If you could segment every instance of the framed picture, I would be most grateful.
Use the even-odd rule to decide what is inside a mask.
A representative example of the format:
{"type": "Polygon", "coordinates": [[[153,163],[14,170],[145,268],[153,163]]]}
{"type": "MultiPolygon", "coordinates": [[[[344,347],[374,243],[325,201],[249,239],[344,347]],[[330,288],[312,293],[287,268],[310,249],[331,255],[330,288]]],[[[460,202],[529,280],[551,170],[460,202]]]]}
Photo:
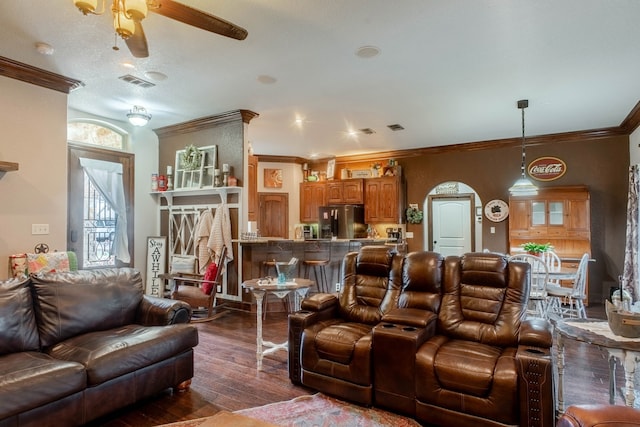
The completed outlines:
{"type": "Polygon", "coordinates": [[[282,188],[283,176],[282,169],[270,169],[264,168],[264,184],[265,188],[282,188]]]}
{"type": "Polygon", "coordinates": [[[334,179],[335,169],[335,163],[336,163],[335,159],[332,159],[328,161],[327,165],[327,169],[326,176],[328,180],[330,180],[334,179]]]}
{"type": "Polygon", "coordinates": [[[184,150],[176,150],[174,176],[174,190],[204,188],[213,187],[214,178],[214,172],[217,162],[217,145],[198,147],[189,144],[184,150]]]}
{"type": "Polygon", "coordinates": [[[164,293],[164,279],[158,277],[166,272],[167,240],[167,236],[160,236],[158,237],[147,237],[146,271],[146,279],[145,294],[158,297],[163,297],[164,293]]]}

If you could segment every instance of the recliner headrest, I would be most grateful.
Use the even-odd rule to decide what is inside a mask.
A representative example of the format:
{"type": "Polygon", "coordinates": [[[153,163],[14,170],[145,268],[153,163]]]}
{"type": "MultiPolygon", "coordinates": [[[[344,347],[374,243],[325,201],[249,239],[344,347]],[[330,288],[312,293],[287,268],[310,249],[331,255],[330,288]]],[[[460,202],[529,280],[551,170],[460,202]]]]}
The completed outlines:
{"type": "Polygon", "coordinates": [[[356,273],[372,276],[383,277],[388,277],[393,257],[391,249],[385,246],[366,246],[361,248],[358,254],[356,262],[356,273]]]}

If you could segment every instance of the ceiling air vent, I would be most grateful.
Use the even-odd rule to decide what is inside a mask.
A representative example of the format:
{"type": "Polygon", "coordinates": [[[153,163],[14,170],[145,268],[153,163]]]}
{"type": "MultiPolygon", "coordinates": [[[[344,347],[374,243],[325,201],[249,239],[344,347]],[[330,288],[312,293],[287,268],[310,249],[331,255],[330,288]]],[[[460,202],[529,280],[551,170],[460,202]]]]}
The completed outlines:
{"type": "Polygon", "coordinates": [[[129,74],[127,74],[120,77],[118,78],[124,81],[139,87],[144,88],[148,88],[153,87],[156,85],[155,84],[129,74]]]}
{"type": "Polygon", "coordinates": [[[397,131],[404,130],[404,127],[399,124],[394,124],[386,126],[393,131],[397,131]]]}
{"type": "Polygon", "coordinates": [[[375,133],[375,131],[373,129],[369,128],[362,128],[364,129],[360,129],[360,132],[364,133],[362,134],[370,135],[375,133]]]}

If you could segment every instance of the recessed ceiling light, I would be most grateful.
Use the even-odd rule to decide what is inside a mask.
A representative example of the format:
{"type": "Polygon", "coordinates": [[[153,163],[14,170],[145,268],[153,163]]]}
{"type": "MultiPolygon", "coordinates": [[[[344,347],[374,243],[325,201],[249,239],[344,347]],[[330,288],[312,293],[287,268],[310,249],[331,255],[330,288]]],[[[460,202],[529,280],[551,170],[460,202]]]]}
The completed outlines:
{"type": "Polygon", "coordinates": [[[135,67],[136,66],[132,63],[127,61],[125,61],[121,63],[122,66],[129,69],[134,69],[135,67]]]}
{"type": "Polygon", "coordinates": [[[265,75],[259,75],[257,79],[260,83],[267,84],[273,84],[277,82],[277,79],[271,76],[265,75]]]}
{"type": "Polygon", "coordinates": [[[371,58],[377,56],[381,53],[381,51],[378,47],[372,46],[362,46],[356,50],[356,55],[361,58],[371,58]]]}
{"type": "Polygon", "coordinates": [[[50,45],[46,43],[42,42],[38,42],[34,44],[37,51],[37,52],[43,55],[52,55],[54,52],[54,48],[50,45]]]}
{"type": "Polygon", "coordinates": [[[155,71],[148,71],[144,73],[147,78],[158,81],[162,81],[167,79],[168,77],[167,75],[161,72],[155,71]]]}

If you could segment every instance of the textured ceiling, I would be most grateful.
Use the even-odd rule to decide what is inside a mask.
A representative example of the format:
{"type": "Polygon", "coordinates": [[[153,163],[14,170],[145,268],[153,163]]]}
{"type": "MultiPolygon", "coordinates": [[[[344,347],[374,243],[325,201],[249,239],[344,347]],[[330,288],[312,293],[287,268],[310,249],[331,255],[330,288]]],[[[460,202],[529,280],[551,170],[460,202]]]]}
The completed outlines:
{"type": "Polygon", "coordinates": [[[239,41],[213,34],[152,13],[143,22],[150,49],[149,59],[133,59],[122,40],[116,41],[121,50],[113,51],[114,37],[109,16],[83,16],[69,0],[3,0],[0,4],[0,55],[85,82],[85,86],[69,94],[70,108],[120,121],[134,104],[144,105],[153,116],[150,127],[157,128],[234,110],[247,109],[260,114],[249,124],[249,138],[257,154],[308,156],[326,156],[434,146],[516,137],[521,133],[520,113],[515,101],[526,97],[530,102],[526,114],[527,136],[618,126],[640,99],[640,2],[636,0],[338,0],[183,0],[186,4],[232,22],[248,30],[247,40],[239,41]],[[145,89],[134,87],[117,78],[128,73],[155,83],[156,87],[145,89]],[[361,46],[377,46],[382,54],[366,60],[354,54],[361,46]],[[56,50],[50,57],[35,52],[35,42],[49,42],[56,50]],[[167,74],[167,80],[157,81],[144,76],[149,71],[167,74]],[[374,134],[350,136],[348,130],[371,128],[374,134]],[[386,126],[400,123],[406,130],[393,132],[386,126]],[[303,119],[302,126],[295,123],[296,116],[303,119]],[[122,63],[129,62],[134,68],[125,68],[122,63]]]}

